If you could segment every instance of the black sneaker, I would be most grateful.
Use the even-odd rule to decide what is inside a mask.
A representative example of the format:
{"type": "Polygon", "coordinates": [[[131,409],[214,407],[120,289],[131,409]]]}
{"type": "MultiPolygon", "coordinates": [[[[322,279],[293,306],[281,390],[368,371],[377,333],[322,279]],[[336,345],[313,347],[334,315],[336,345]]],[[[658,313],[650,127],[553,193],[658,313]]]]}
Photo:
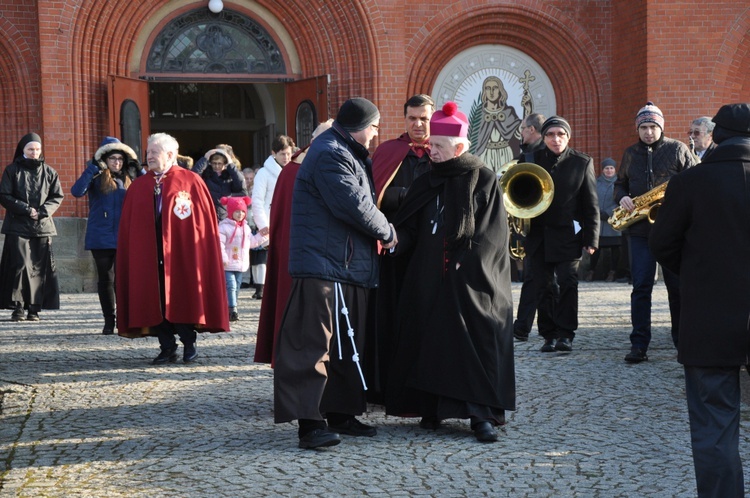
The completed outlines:
{"type": "Polygon", "coordinates": [[[168,350],[162,350],[160,354],[152,361],[152,364],[156,364],[173,363],[177,360],[177,356],[176,352],[178,347],[175,345],[174,347],[168,350]]]}
{"type": "Polygon", "coordinates": [[[335,425],[329,423],[329,429],[338,433],[353,436],[362,436],[371,437],[377,435],[377,430],[375,427],[364,424],[352,416],[351,418],[347,419],[342,423],[335,425]]]}
{"type": "Polygon", "coordinates": [[[333,432],[327,428],[319,428],[311,431],[299,439],[299,448],[306,449],[313,449],[338,445],[341,441],[339,434],[333,432]]]}
{"type": "Polygon", "coordinates": [[[26,319],[23,307],[19,306],[17,307],[16,307],[12,313],[11,317],[11,321],[23,321],[26,319]]]}
{"type": "Polygon", "coordinates": [[[28,311],[26,318],[27,321],[40,321],[40,318],[37,312],[33,311],[28,311]]]}
{"type": "Polygon", "coordinates": [[[230,322],[234,322],[239,321],[239,316],[237,311],[231,311],[229,315],[229,320],[230,322]]]}
{"type": "Polygon", "coordinates": [[[625,356],[624,360],[629,363],[638,363],[649,360],[646,354],[646,351],[638,348],[632,348],[630,352],[625,356]]]}

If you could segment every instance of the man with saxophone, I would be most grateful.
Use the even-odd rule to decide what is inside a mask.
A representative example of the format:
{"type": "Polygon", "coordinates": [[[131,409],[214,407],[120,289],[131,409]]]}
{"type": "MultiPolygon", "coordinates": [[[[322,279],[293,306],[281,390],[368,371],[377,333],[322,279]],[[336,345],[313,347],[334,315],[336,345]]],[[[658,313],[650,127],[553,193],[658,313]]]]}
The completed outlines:
{"type": "MultiPolygon", "coordinates": [[[[625,150],[615,186],[615,199],[626,212],[634,212],[639,195],[648,197],[652,190],[669,181],[671,177],[696,164],[697,159],[684,143],[664,136],[664,117],[660,109],[649,101],[637,114],[635,123],[640,140],[625,150]]],[[[630,244],[631,272],[633,287],[631,294],[631,313],[632,331],[630,335],[631,351],[624,357],[627,363],[638,363],[648,360],[647,353],[651,338],[651,304],[656,271],[656,261],[648,246],[651,222],[645,217],[628,226],[630,244]]],[[[677,275],[663,267],[664,282],[667,288],[671,319],[673,343],[677,345],[680,303],[679,282],[677,275]]],[[[661,195],[652,195],[657,203],[661,195]]]]}
{"type": "Polygon", "coordinates": [[[545,340],[541,352],[570,352],[578,323],[578,269],[583,250],[592,255],[598,244],[600,218],[593,161],[591,157],[568,147],[572,129],[566,119],[553,115],[542,124],[541,132],[545,146],[533,154],[533,162],[546,170],[554,181],[554,197],[550,206],[544,213],[531,219],[530,228],[526,238],[526,252],[530,262],[537,291],[538,307],[537,323],[539,332],[545,340]],[[556,281],[560,292],[556,293],[556,281]]]}

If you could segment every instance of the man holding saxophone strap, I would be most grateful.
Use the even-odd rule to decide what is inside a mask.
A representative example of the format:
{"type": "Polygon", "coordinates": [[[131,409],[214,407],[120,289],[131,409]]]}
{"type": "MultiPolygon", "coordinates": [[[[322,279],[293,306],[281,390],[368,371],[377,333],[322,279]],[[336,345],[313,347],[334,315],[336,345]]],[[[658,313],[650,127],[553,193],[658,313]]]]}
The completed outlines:
{"type": "MultiPolygon", "coordinates": [[[[697,160],[684,143],[664,136],[664,117],[660,109],[649,101],[637,114],[635,122],[640,141],[625,150],[615,186],[615,199],[625,210],[632,211],[635,207],[633,199],[650,191],[685,169],[694,166],[697,160]]],[[[625,357],[625,362],[638,363],[648,360],[647,352],[651,337],[651,300],[656,271],[656,262],[648,246],[651,224],[646,218],[634,223],[627,228],[630,240],[631,272],[633,287],[631,294],[631,320],[633,329],[630,335],[631,351],[625,357]]],[[[676,347],[679,327],[679,311],[680,307],[679,282],[677,275],[663,267],[664,280],[667,288],[672,326],[672,338],[676,347]]]]}

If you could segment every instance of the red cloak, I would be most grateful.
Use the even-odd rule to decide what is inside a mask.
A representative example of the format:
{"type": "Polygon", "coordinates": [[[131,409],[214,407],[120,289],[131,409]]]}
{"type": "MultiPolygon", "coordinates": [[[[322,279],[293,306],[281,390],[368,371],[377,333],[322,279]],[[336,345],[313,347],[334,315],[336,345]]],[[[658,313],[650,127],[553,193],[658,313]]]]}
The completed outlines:
{"type": "Polygon", "coordinates": [[[272,199],[269,223],[269,242],[267,258],[267,271],[258,327],[254,361],[258,363],[274,363],[274,349],[282,319],[291,290],[292,281],[288,271],[290,226],[293,190],[296,177],[307,148],[305,148],[294,155],[289,163],[283,167],[277,179],[272,199]]]}
{"type": "Polygon", "coordinates": [[[133,182],[126,193],[119,231],[116,264],[116,289],[118,334],[127,337],[139,337],[157,334],[154,328],[166,318],[171,323],[193,323],[198,331],[220,332],[229,330],[227,294],[219,240],[217,219],[212,199],[202,178],[191,171],[173,166],[165,175],[161,183],[162,195],[162,240],[164,256],[164,277],[165,311],[162,315],[161,305],[154,200],[155,174],[150,171],[133,182]]]}
{"type": "Polygon", "coordinates": [[[377,198],[377,204],[379,208],[384,191],[398,171],[404,159],[411,148],[411,140],[408,134],[405,133],[396,139],[389,140],[379,145],[373,155],[372,160],[372,168],[374,184],[377,198]]]}

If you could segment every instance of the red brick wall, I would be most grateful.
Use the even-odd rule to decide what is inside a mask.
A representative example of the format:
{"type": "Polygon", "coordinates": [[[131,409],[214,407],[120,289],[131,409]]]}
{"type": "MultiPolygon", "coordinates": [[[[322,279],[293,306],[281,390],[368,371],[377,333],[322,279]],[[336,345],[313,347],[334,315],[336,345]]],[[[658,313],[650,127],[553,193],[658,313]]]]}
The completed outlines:
{"type": "MultiPolygon", "coordinates": [[[[555,88],[559,113],[570,120],[573,128],[573,146],[592,155],[598,163],[605,155],[620,159],[623,149],[637,139],[633,122],[636,111],[650,98],[665,112],[667,135],[683,140],[690,120],[701,115],[711,115],[724,103],[750,100],[750,15],[743,2],[724,1],[705,6],[692,3],[649,0],[440,0],[411,5],[395,0],[330,0],[312,4],[303,0],[258,0],[258,4],[274,14],[292,38],[293,48],[300,57],[302,77],[331,74],[329,110],[332,117],[345,98],[357,95],[372,99],[382,110],[381,140],[397,136],[403,129],[402,103],[412,94],[430,91],[442,67],[455,55],[473,45],[495,43],[511,46],[532,55],[548,74],[555,88]]],[[[43,134],[45,155],[61,175],[66,193],[107,129],[106,75],[130,76],[129,63],[137,57],[135,43],[145,25],[167,1],[163,0],[60,1],[38,0],[33,3],[4,1],[0,7],[0,138],[3,165],[9,161],[18,139],[30,129],[43,134]]],[[[68,195],[60,211],[60,216],[86,216],[86,204],[68,195]]],[[[236,0],[225,5],[249,12],[254,7],[248,2],[236,0]]]]}
{"type": "Polygon", "coordinates": [[[0,7],[0,166],[4,166],[11,161],[19,139],[28,132],[33,131],[41,134],[42,130],[39,43],[35,2],[14,3],[0,7]]]}

